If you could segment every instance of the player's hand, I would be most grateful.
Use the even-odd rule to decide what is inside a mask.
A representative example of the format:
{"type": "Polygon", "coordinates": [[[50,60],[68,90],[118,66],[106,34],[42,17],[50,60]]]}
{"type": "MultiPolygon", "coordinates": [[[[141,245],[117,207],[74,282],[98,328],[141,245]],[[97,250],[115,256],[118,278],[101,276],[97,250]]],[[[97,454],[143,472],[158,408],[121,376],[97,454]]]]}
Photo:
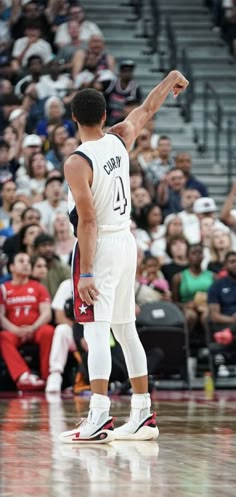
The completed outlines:
{"type": "Polygon", "coordinates": [[[94,278],[89,277],[87,278],[81,278],[78,285],[78,290],[81,300],[87,304],[88,305],[94,305],[95,303],[98,299],[99,292],[95,285],[95,281],[94,278]]]}
{"type": "Polygon", "coordinates": [[[80,345],[86,353],[87,351],[88,353],[88,346],[86,340],[82,337],[80,340],[80,345]]]}
{"type": "Polygon", "coordinates": [[[172,91],[174,98],[178,98],[176,97],[185,90],[189,84],[189,82],[180,72],[176,70],[177,71],[172,71],[173,74],[175,78],[174,78],[175,80],[173,86],[172,91]]]}

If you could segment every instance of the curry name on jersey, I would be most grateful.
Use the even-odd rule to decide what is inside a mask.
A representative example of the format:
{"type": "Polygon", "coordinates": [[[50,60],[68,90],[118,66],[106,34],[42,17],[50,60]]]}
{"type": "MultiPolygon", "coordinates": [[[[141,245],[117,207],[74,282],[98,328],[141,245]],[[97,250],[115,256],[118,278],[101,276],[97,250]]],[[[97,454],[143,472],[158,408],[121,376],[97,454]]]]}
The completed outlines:
{"type": "MultiPolygon", "coordinates": [[[[91,188],[96,214],[98,228],[107,228],[111,231],[116,231],[126,226],[130,226],[130,211],[131,207],[130,190],[129,165],[129,156],[125,146],[121,138],[111,133],[107,133],[99,140],[86,142],[79,146],[75,153],[86,159],[93,171],[93,179],[91,188]]],[[[70,220],[73,225],[75,233],[77,228],[78,218],[74,200],[71,192],[69,189],[68,200],[68,205],[70,220]]],[[[79,171],[78,173],[78,182],[79,180],[79,171]]]]}

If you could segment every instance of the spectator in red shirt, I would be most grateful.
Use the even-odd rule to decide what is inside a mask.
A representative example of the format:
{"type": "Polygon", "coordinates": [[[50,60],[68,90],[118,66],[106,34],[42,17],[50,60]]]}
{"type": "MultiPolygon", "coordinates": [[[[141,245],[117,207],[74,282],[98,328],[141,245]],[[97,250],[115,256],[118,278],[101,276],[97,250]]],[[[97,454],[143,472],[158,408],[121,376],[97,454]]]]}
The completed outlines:
{"type": "Polygon", "coordinates": [[[49,357],[54,330],[54,328],[48,324],[51,320],[50,297],[46,288],[38,282],[30,279],[31,269],[31,264],[29,255],[21,252],[14,256],[10,269],[12,280],[1,285],[0,305],[1,321],[1,326],[4,331],[0,331],[0,351],[12,378],[16,383],[18,389],[24,391],[44,389],[45,381],[47,379],[49,366],[49,357]],[[25,342],[36,343],[39,347],[41,379],[36,375],[32,374],[28,366],[17,349],[25,342]]]}

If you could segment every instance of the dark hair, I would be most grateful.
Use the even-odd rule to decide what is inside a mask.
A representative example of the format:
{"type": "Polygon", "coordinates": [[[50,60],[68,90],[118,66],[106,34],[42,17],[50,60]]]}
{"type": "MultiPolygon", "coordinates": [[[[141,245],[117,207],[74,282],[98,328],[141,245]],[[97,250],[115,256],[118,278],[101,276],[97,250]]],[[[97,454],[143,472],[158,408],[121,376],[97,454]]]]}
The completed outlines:
{"type": "Polygon", "coordinates": [[[89,126],[91,127],[100,124],[106,109],[106,103],[103,94],[94,89],[88,88],[90,89],[84,89],[79,91],[74,97],[71,104],[72,113],[80,125],[89,126]]]}
{"type": "Polygon", "coordinates": [[[42,65],[43,63],[43,61],[40,55],[35,55],[37,54],[33,55],[32,55],[28,58],[27,62],[27,66],[28,68],[31,64],[31,62],[36,60],[40,62],[42,65]]]}
{"type": "Polygon", "coordinates": [[[167,241],[166,248],[166,252],[169,257],[172,258],[172,256],[171,249],[173,244],[177,241],[181,241],[185,243],[187,248],[187,253],[188,251],[189,243],[187,239],[184,236],[180,235],[172,235],[167,241]]]}
{"type": "Polygon", "coordinates": [[[38,260],[39,259],[43,259],[46,263],[47,265],[47,262],[45,258],[46,257],[41,256],[43,255],[41,255],[39,254],[35,255],[31,257],[31,260],[32,270],[36,264],[38,260]]]}
{"type": "Polygon", "coordinates": [[[142,168],[137,159],[133,159],[131,160],[130,161],[130,171],[129,173],[130,177],[134,175],[141,175],[143,178],[144,174],[142,168]]]}
{"type": "Polygon", "coordinates": [[[26,246],[24,242],[24,238],[26,233],[28,229],[35,226],[40,227],[38,224],[34,223],[24,226],[20,229],[19,234],[21,249],[22,252],[26,252],[26,246]]]}
{"type": "Polygon", "coordinates": [[[20,137],[19,136],[18,130],[11,125],[9,124],[8,123],[4,130],[4,133],[6,129],[9,128],[11,129],[14,134],[15,134],[16,138],[20,137]]]}
{"type": "Polygon", "coordinates": [[[203,251],[203,247],[202,243],[198,242],[200,243],[189,244],[187,250],[187,256],[189,256],[189,254],[192,249],[193,248],[200,247],[203,251]]]}
{"type": "Polygon", "coordinates": [[[158,139],[158,146],[161,140],[168,140],[170,143],[171,140],[169,136],[167,135],[160,135],[158,139]]]}
{"type": "Polygon", "coordinates": [[[23,27],[24,31],[28,29],[36,29],[40,31],[42,31],[42,25],[40,19],[36,18],[34,19],[25,19],[23,25],[23,27]]]}
{"type": "Polygon", "coordinates": [[[33,168],[33,164],[35,156],[39,155],[39,154],[43,156],[45,161],[45,176],[43,177],[47,178],[47,174],[48,174],[46,163],[46,159],[42,152],[36,152],[32,154],[33,155],[29,158],[28,169],[28,173],[30,177],[30,178],[34,178],[33,168]]]}
{"type": "Polygon", "coordinates": [[[10,149],[10,146],[7,141],[1,138],[0,139],[0,149],[3,149],[4,148],[8,150],[10,149]]]}
{"type": "Polygon", "coordinates": [[[161,217],[162,215],[162,213],[160,207],[155,203],[150,203],[141,209],[140,215],[140,219],[138,225],[138,227],[148,231],[149,227],[148,222],[148,217],[150,213],[154,208],[158,207],[158,208],[160,211],[161,217]]]}
{"type": "MultiPolygon", "coordinates": [[[[18,256],[20,254],[29,255],[27,254],[22,250],[17,251],[19,252],[12,253],[9,257],[7,264],[7,269],[9,273],[11,273],[10,268],[11,265],[14,264],[16,256],[18,256]]],[[[30,262],[31,264],[31,261],[30,262]]]]}
{"type": "Polygon", "coordinates": [[[21,217],[22,221],[24,221],[25,217],[25,215],[28,213],[26,212],[33,211],[38,213],[40,218],[41,218],[41,214],[39,210],[36,208],[32,207],[28,207],[22,212],[21,217]]]}
{"type": "Polygon", "coordinates": [[[231,251],[227,252],[227,253],[225,257],[225,264],[231,256],[236,256],[236,251],[231,251]]]}
{"type": "Polygon", "coordinates": [[[153,255],[149,253],[150,254],[145,255],[145,256],[142,263],[144,267],[146,265],[148,261],[152,261],[155,262],[160,268],[160,261],[158,257],[157,256],[153,256],[153,255]]]}
{"type": "Polygon", "coordinates": [[[55,142],[55,136],[58,129],[63,128],[67,133],[69,138],[68,130],[64,125],[62,119],[53,129],[49,136],[50,149],[54,150],[55,154],[56,155],[58,159],[62,161],[63,158],[61,153],[60,150],[55,142]]]}
{"type": "Polygon", "coordinates": [[[4,95],[4,100],[2,97],[0,101],[1,102],[1,106],[21,106],[21,99],[14,94],[10,93],[11,94],[4,95]]]}
{"type": "Polygon", "coordinates": [[[54,237],[46,233],[42,233],[36,237],[34,241],[34,247],[37,248],[41,245],[46,244],[44,243],[48,243],[52,245],[56,244],[55,243],[55,241],[54,237]]]}

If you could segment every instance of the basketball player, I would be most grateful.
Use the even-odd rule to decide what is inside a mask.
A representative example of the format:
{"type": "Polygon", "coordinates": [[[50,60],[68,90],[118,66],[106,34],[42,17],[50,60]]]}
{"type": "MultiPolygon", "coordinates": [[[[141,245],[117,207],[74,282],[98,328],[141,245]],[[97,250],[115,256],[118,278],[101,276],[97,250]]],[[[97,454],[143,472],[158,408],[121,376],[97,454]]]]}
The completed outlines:
{"type": "Polygon", "coordinates": [[[88,416],[76,429],[62,433],[59,439],[66,443],[106,443],[114,439],[133,440],[144,440],[155,439],[159,434],[154,415],[149,412],[151,404],[148,388],[146,356],[135,327],[135,307],[134,286],[136,267],[136,242],[130,231],[130,214],[129,151],[140,132],[147,122],[160,107],[171,91],[176,98],[187,86],[188,82],[181,73],[175,70],[170,72],[162,82],[152,90],[143,103],[131,112],[124,121],[111,128],[107,134],[102,131],[106,118],[105,100],[102,94],[93,89],[82,90],[76,94],[72,102],[72,117],[78,125],[82,143],[74,153],[65,161],[65,176],[70,189],[69,198],[69,213],[78,241],[74,250],[73,267],[74,291],[74,310],[76,320],[84,325],[84,337],[88,345],[88,365],[92,394],[88,416]],[[131,411],[129,421],[122,426],[114,430],[112,418],[109,416],[110,402],[108,395],[108,380],[111,372],[110,335],[110,326],[123,351],[132,387],[131,411]]]}

